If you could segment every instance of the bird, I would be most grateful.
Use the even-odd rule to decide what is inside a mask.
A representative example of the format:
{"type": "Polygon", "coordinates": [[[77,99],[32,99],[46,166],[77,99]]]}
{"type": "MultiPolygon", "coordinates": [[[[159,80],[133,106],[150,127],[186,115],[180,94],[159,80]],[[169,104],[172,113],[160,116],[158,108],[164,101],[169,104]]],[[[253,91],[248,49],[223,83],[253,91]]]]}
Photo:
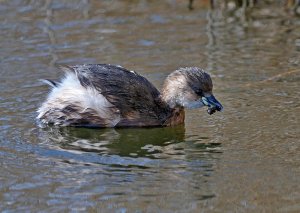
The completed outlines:
{"type": "Polygon", "coordinates": [[[180,68],[169,74],[164,81],[161,92],[151,83],[144,77],[136,72],[124,68],[118,65],[104,64],[84,64],[71,66],[67,65],[60,66],[60,70],[64,71],[64,76],[61,80],[57,81],[46,79],[43,81],[52,87],[46,99],[37,110],[37,120],[43,125],[66,126],[100,128],[111,127],[115,128],[120,127],[159,127],[172,126],[183,124],[185,119],[185,108],[190,109],[200,108],[206,106],[208,114],[212,114],[223,110],[223,106],[215,97],[212,92],[213,88],[212,80],[209,74],[202,69],[197,67],[190,67],[180,68]]]}

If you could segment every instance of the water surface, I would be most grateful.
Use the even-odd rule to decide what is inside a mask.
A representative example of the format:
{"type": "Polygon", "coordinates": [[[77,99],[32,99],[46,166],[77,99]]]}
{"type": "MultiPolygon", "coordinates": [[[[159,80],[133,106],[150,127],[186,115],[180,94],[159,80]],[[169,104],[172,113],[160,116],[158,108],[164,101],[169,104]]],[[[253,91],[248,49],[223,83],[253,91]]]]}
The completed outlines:
{"type": "Polygon", "coordinates": [[[129,212],[300,212],[300,127],[300,91],[299,56],[300,22],[299,18],[275,10],[256,8],[256,17],[249,17],[246,21],[195,5],[195,9],[190,12],[182,1],[168,1],[161,3],[150,1],[24,1],[0,1],[0,75],[0,164],[0,209],[9,212],[51,212],[72,211],[129,212]],[[209,116],[204,109],[187,111],[185,125],[169,128],[111,129],[55,128],[39,128],[35,123],[36,111],[50,90],[38,80],[43,78],[56,79],[63,74],[55,67],[60,64],[77,64],[81,63],[103,63],[118,64],[142,74],[159,88],[168,74],[179,67],[197,66],[207,69],[213,76],[215,95],[225,107],[225,111],[209,116]]]}

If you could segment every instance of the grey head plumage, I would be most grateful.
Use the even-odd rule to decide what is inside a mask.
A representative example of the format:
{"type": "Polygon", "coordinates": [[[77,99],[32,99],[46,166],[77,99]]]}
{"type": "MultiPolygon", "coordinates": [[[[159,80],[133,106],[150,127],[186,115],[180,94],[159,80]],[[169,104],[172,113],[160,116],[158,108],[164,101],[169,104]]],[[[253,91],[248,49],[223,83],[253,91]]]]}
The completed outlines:
{"type": "Polygon", "coordinates": [[[202,69],[195,67],[188,67],[186,68],[181,68],[175,71],[168,75],[164,83],[162,91],[162,97],[165,102],[172,108],[179,106],[190,109],[203,107],[204,106],[208,106],[208,113],[212,114],[216,111],[220,111],[224,108],[217,100],[213,95],[212,91],[213,89],[213,84],[210,75],[202,69]]]}

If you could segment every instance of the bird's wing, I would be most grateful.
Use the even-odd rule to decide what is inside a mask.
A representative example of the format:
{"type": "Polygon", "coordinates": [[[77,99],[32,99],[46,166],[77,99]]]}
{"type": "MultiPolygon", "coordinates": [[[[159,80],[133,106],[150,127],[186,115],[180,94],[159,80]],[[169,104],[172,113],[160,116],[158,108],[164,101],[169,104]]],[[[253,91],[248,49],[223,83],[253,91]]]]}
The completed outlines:
{"type": "Polygon", "coordinates": [[[103,64],[92,64],[88,65],[79,65],[62,67],[63,70],[69,72],[75,72],[82,86],[95,88],[100,93],[113,105],[119,110],[122,118],[119,125],[124,126],[162,125],[163,122],[169,114],[168,108],[161,101],[159,97],[160,95],[159,91],[145,78],[137,74],[136,72],[128,70],[118,66],[103,64]]]}

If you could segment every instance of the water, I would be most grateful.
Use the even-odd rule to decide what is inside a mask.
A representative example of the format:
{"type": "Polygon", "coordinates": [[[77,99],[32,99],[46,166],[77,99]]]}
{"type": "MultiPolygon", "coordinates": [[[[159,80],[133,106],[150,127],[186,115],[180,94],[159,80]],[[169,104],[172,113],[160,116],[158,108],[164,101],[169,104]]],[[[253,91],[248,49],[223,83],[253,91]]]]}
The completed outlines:
{"type": "Polygon", "coordinates": [[[194,10],[188,11],[186,1],[167,1],[163,3],[148,1],[14,1],[0,1],[0,47],[1,78],[0,89],[0,209],[7,212],[59,212],[63,211],[138,212],[300,212],[300,127],[300,92],[299,51],[300,19],[275,8],[257,8],[254,12],[256,16],[245,20],[222,14],[220,10],[211,11],[196,4],[194,10]],[[77,64],[81,63],[105,63],[118,64],[138,72],[160,87],[167,74],[179,67],[190,66],[202,67],[211,72],[215,86],[215,95],[223,104],[226,111],[209,116],[204,109],[187,111],[185,125],[169,128],[121,129],[39,128],[35,123],[36,110],[45,98],[49,89],[38,80],[43,78],[56,79],[63,74],[55,66],[59,64],[77,64]]]}

